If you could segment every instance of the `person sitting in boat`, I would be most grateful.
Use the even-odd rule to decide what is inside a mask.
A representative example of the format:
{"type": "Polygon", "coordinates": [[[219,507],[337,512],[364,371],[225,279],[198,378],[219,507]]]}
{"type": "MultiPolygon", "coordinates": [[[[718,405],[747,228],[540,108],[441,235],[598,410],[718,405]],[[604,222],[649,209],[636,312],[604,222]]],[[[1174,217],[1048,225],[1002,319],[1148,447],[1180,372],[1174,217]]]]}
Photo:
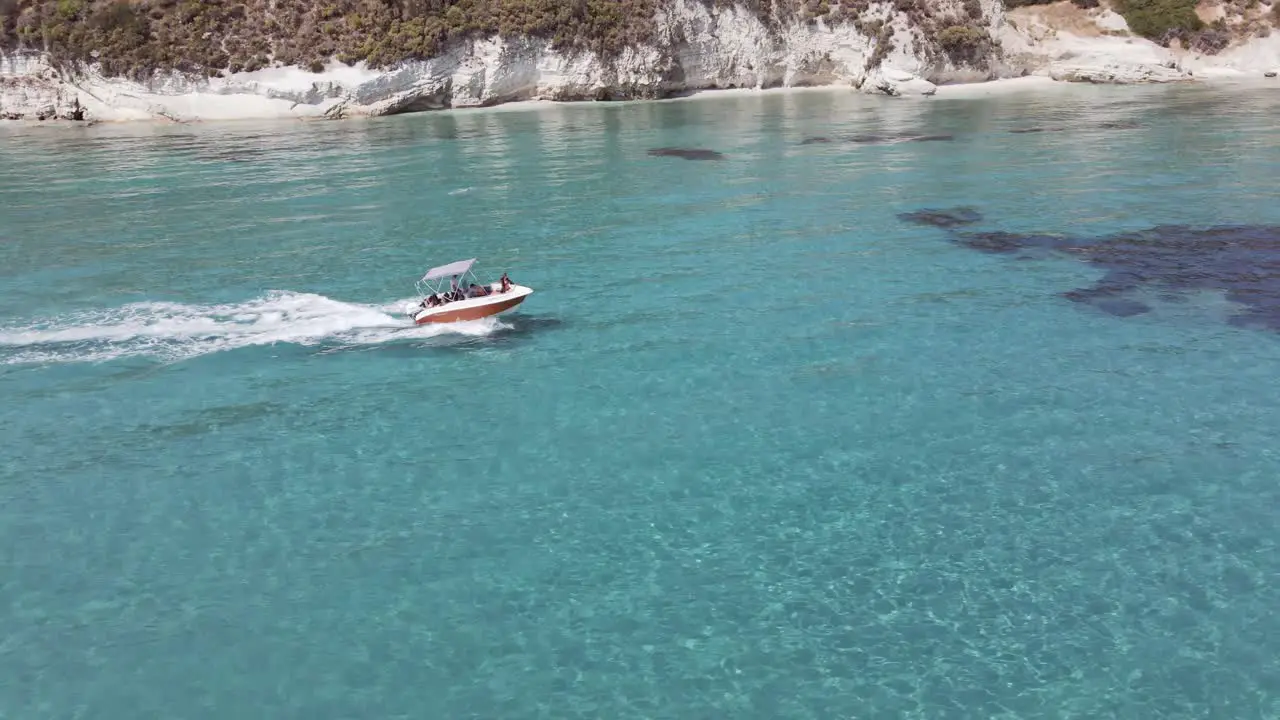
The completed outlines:
{"type": "Polygon", "coordinates": [[[499,292],[505,293],[511,290],[512,286],[512,282],[505,271],[500,278],[501,286],[501,291],[499,292]]]}
{"type": "Polygon", "coordinates": [[[471,283],[468,289],[468,297],[483,297],[489,294],[488,289],[475,283],[471,283]]]}

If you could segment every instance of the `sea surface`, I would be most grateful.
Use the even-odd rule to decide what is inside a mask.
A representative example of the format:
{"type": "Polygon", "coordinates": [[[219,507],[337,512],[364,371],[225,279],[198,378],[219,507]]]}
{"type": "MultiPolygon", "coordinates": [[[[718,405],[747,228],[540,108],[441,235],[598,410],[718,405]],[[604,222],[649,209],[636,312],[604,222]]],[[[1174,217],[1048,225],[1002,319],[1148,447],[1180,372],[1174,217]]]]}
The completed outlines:
{"type": "MultiPolygon", "coordinates": [[[[1280,218],[1280,90],[1209,87],[1069,87],[978,98],[889,99],[822,91],[453,112],[334,122],[0,128],[0,719],[709,718],[1278,718],[1280,707],[1280,331],[1234,321],[1247,294],[1272,292],[1263,268],[1186,290],[1149,273],[1121,306],[1071,300],[1105,274],[1070,251],[1025,256],[979,251],[955,241],[961,231],[1069,236],[1087,243],[1156,226],[1199,243],[1192,229],[1231,224],[1264,239],[1280,218]],[[401,312],[426,268],[470,257],[485,281],[504,273],[536,291],[515,313],[447,328],[414,329],[401,312]],[[900,214],[961,206],[967,227],[905,222],[900,214]],[[687,159],[659,148],[711,150],[687,159]]],[[[1133,250],[1139,267],[1196,269],[1159,235],[1133,250]]]]}

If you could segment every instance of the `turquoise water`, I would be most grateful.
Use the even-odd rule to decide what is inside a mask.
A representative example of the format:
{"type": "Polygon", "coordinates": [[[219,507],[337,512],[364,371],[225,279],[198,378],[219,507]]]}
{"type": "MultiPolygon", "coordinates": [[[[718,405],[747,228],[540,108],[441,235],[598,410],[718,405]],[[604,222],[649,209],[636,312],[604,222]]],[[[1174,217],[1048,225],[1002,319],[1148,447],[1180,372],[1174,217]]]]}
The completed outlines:
{"type": "Polygon", "coordinates": [[[995,98],[906,102],[827,92],[420,115],[340,122],[0,129],[0,718],[719,718],[1278,717],[1280,709],[1280,630],[1278,334],[1230,326],[1222,293],[1201,292],[1122,318],[1062,298],[1101,273],[1067,258],[1016,260],[954,246],[942,230],[903,223],[896,215],[923,207],[974,206],[988,229],[1097,235],[1166,223],[1280,223],[1276,92],[1082,87],[995,98]],[[447,329],[411,329],[399,312],[426,267],[468,257],[537,291],[515,314],[447,329]],[[804,137],[903,132],[954,135],[954,141],[800,145],[804,137]],[[718,162],[647,155],[665,145],[719,150],[718,162]],[[1064,132],[1009,134],[1033,125],[1067,127],[1064,132]]]}

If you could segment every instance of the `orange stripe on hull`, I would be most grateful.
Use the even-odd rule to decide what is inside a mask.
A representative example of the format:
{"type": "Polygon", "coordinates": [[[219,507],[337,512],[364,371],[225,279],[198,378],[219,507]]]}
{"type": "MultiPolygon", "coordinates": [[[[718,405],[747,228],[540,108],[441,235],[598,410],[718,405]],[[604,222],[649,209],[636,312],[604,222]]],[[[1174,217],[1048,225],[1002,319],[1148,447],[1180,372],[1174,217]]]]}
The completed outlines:
{"type": "Polygon", "coordinates": [[[474,320],[493,315],[509,309],[521,303],[527,296],[522,295],[499,303],[494,303],[438,313],[429,315],[418,320],[417,324],[458,322],[474,320]]]}

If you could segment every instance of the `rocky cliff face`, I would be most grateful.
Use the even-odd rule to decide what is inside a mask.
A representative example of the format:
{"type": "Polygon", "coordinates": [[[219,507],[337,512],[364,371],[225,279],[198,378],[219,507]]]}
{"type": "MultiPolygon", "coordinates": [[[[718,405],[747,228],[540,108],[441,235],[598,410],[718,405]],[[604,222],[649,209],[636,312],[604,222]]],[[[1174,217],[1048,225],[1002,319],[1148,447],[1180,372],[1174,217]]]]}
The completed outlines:
{"type": "Polygon", "coordinates": [[[653,43],[627,49],[607,60],[590,51],[567,53],[555,49],[550,41],[531,37],[494,37],[456,41],[431,60],[409,61],[379,71],[335,63],[318,73],[294,67],[279,67],[207,78],[162,71],[143,83],[107,76],[94,64],[73,72],[55,69],[46,54],[12,54],[0,62],[0,118],[82,117],[103,120],[162,118],[181,120],[282,116],[323,117],[388,114],[432,109],[481,106],[530,99],[570,100],[658,98],[693,90],[841,84],[876,92],[930,92],[932,81],[983,80],[1003,72],[981,40],[1000,31],[1005,14],[998,0],[968,1],[981,15],[973,19],[962,0],[941,0],[932,11],[963,19],[979,30],[972,44],[981,52],[968,55],[926,40],[910,16],[888,2],[871,4],[856,21],[830,22],[820,19],[767,27],[759,14],[738,6],[717,7],[690,0],[675,0],[658,11],[653,43]]]}
{"type": "Polygon", "coordinates": [[[882,94],[932,94],[935,83],[980,81],[1036,73],[1067,80],[1126,82],[1182,80],[1192,76],[1167,50],[1147,41],[1124,36],[1123,20],[1105,10],[1073,10],[1074,24],[1067,31],[1054,27],[1053,18],[1026,8],[1007,14],[999,0],[942,0],[932,3],[922,20],[919,1],[871,2],[855,20],[803,19],[771,26],[741,6],[713,6],[693,0],[673,0],[657,12],[652,41],[607,58],[590,51],[569,52],[556,49],[549,40],[520,36],[457,40],[430,60],[408,61],[377,70],[333,62],[319,72],[289,66],[213,76],[160,72],[143,82],[105,75],[99,64],[72,70],[55,68],[48,54],[15,52],[0,59],[0,119],[168,120],[181,121],[259,117],[345,117],[488,105],[531,99],[566,100],[659,98],[699,89],[839,85],[882,94]]]}

